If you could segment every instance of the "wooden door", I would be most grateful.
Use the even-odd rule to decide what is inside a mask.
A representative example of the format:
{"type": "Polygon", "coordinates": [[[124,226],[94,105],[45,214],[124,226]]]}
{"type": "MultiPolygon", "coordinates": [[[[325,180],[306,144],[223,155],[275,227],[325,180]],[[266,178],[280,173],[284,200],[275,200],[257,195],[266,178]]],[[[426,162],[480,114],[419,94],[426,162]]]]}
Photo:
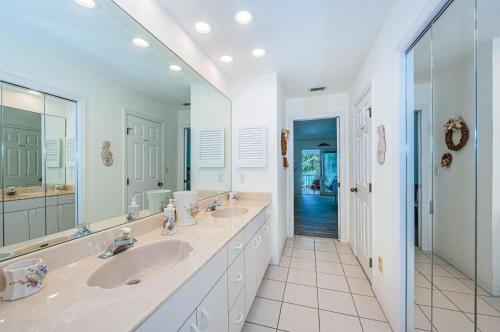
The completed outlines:
{"type": "Polygon", "coordinates": [[[130,203],[134,195],[141,210],[148,207],[147,200],[146,191],[157,189],[163,187],[161,170],[163,155],[161,149],[161,123],[148,120],[135,116],[127,115],[127,180],[127,208],[130,203]]]}
{"type": "Polygon", "coordinates": [[[355,242],[355,253],[369,279],[371,280],[372,252],[372,210],[371,206],[372,178],[371,169],[372,165],[371,144],[372,125],[371,116],[372,111],[371,104],[371,91],[368,91],[356,105],[355,110],[355,158],[354,187],[350,189],[353,194],[354,206],[355,242]]]}

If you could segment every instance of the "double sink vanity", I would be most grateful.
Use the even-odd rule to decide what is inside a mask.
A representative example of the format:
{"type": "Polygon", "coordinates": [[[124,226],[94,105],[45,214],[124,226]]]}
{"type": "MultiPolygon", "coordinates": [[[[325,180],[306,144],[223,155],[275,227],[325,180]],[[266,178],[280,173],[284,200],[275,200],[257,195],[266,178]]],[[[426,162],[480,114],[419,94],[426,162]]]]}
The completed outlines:
{"type": "MultiPolygon", "coordinates": [[[[204,331],[225,332],[240,331],[268,265],[271,251],[270,194],[243,194],[237,202],[223,201],[222,205],[212,212],[205,211],[206,202],[200,202],[201,212],[196,216],[197,224],[192,226],[178,227],[176,235],[162,236],[162,214],[155,215],[127,224],[137,242],[134,246],[107,259],[102,259],[98,257],[119,233],[118,227],[30,254],[22,258],[42,257],[45,261],[49,272],[45,280],[45,287],[36,294],[21,300],[0,302],[0,326],[2,331],[102,331],[176,331],[191,332],[204,331]]],[[[4,280],[0,278],[0,290],[4,287],[4,280]]]]}

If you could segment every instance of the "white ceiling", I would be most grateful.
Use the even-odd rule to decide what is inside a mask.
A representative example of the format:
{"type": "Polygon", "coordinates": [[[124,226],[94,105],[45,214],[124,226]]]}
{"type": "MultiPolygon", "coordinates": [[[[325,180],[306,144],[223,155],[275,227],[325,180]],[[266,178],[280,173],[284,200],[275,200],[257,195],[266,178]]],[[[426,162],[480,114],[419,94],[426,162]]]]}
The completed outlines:
{"type": "Polygon", "coordinates": [[[213,0],[209,1],[191,0],[158,0],[164,3],[179,23],[230,78],[235,78],[277,72],[282,79],[286,95],[290,97],[304,96],[309,88],[319,86],[327,86],[327,93],[346,92],[359,70],[381,28],[386,16],[393,4],[394,0],[256,0],[213,0]],[[248,9],[254,16],[253,22],[247,25],[241,25],[234,22],[235,12],[248,9]],[[193,27],[198,20],[211,24],[212,32],[208,34],[199,34],[193,27]],[[251,51],[258,47],[263,48],[268,52],[265,57],[257,59],[251,55],[251,51]],[[230,64],[222,64],[219,59],[224,53],[234,56],[234,62],[230,64]]]}

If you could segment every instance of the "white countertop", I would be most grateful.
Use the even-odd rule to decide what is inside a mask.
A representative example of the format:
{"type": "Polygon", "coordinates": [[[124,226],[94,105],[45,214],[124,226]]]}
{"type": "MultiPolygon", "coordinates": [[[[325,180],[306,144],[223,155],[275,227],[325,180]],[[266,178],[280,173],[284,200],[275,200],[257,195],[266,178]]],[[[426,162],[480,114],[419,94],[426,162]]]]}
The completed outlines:
{"type": "MultiPolygon", "coordinates": [[[[109,289],[88,286],[86,283],[88,276],[100,266],[112,259],[100,259],[95,255],[89,256],[53,271],[48,264],[49,272],[45,280],[46,286],[39,292],[29,297],[14,301],[0,301],[0,331],[123,331],[134,330],[162,304],[166,301],[180,288],[261,211],[271,202],[267,200],[240,200],[234,205],[248,208],[248,213],[242,216],[228,219],[216,219],[206,212],[201,212],[197,217],[198,225],[186,227],[177,227],[177,234],[164,237],[161,233],[161,226],[156,216],[158,227],[152,231],[139,235],[135,248],[158,241],[166,241],[176,239],[188,241],[193,247],[188,257],[170,269],[159,273],[140,284],[109,289]]],[[[66,255],[62,244],[59,254],[66,255]]],[[[139,222],[148,222],[148,217],[139,222]]]]}

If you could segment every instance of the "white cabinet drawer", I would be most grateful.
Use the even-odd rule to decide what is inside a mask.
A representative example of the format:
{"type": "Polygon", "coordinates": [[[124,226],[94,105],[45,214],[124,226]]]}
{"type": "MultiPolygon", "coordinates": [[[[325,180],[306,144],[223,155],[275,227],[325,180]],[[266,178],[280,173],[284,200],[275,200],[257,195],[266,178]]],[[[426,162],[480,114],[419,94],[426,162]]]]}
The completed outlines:
{"type": "Polygon", "coordinates": [[[245,267],[244,254],[241,254],[229,268],[228,271],[228,292],[229,308],[232,307],[237,297],[244,285],[245,280],[245,276],[244,271],[245,267]]]}
{"type": "Polygon", "coordinates": [[[196,323],[196,310],[195,310],[186,321],[183,325],[177,332],[193,332],[194,329],[195,331],[196,323]]]}
{"type": "Polygon", "coordinates": [[[75,194],[66,194],[64,195],[58,195],[57,197],[58,203],[59,205],[64,204],[68,204],[75,203],[75,194]]]}
{"type": "Polygon", "coordinates": [[[246,244],[245,239],[245,234],[244,230],[241,230],[228,244],[228,266],[232,264],[232,263],[241,252],[243,252],[244,248],[246,244]]]}
{"type": "Polygon", "coordinates": [[[225,273],[210,292],[197,309],[197,327],[199,331],[208,332],[228,332],[228,315],[227,292],[227,273],[225,273]]]}
{"type": "Polygon", "coordinates": [[[265,221],[265,211],[261,211],[245,228],[245,242],[248,243],[254,236],[265,221]]]}
{"type": "Polygon", "coordinates": [[[241,332],[245,319],[245,292],[241,291],[234,305],[229,314],[229,332],[241,332]]]}
{"type": "Polygon", "coordinates": [[[4,204],[4,212],[10,212],[21,211],[25,210],[45,207],[45,197],[41,198],[37,198],[23,199],[9,201],[5,201],[4,204]]]}

